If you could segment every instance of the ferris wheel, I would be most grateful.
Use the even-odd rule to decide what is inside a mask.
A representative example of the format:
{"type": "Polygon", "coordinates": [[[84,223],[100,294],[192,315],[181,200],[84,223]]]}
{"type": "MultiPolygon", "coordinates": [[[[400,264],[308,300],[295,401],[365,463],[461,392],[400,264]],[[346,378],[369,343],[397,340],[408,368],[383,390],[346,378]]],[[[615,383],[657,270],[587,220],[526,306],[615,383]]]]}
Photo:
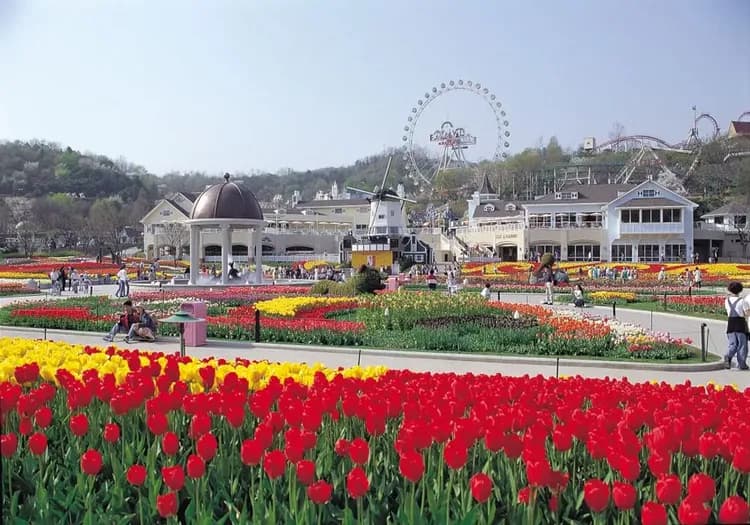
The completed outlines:
{"type": "Polygon", "coordinates": [[[432,143],[442,150],[439,158],[432,158],[420,151],[419,142],[415,143],[415,132],[420,119],[428,107],[442,96],[450,92],[461,91],[475,95],[483,100],[494,118],[494,151],[491,159],[496,161],[507,157],[507,150],[510,146],[508,140],[510,136],[509,123],[505,110],[495,94],[478,82],[466,81],[459,79],[440,83],[425,92],[412,108],[403,129],[402,144],[402,154],[409,176],[417,186],[430,188],[441,171],[469,166],[464,151],[477,144],[477,139],[464,127],[455,127],[452,121],[446,121],[426,138],[432,143]]]}

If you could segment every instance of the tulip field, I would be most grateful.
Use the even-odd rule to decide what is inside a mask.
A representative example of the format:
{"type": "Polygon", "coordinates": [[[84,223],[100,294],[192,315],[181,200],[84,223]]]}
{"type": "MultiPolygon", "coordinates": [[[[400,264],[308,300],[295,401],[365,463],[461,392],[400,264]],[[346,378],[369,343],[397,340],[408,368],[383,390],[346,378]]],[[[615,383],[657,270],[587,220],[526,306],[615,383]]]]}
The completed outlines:
{"type": "Polygon", "coordinates": [[[337,523],[470,524],[623,523],[664,524],[747,523],[750,518],[750,448],[745,441],[750,426],[750,392],[728,387],[657,383],[632,384],[626,380],[432,373],[377,368],[327,369],[319,365],[183,358],[173,355],[15,339],[0,339],[0,442],[2,511],[5,523],[205,523],[322,524],[337,523]]]}
{"type": "MultiPolygon", "coordinates": [[[[552,311],[537,305],[488,302],[477,294],[446,295],[437,293],[408,292],[352,297],[308,296],[298,287],[268,287],[235,292],[231,289],[219,291],[186,291],[192,298],[208,301],[207,337],[236,340],[254,339],[256,311],[260,313],[260,334],[262,342],[288,343],[445,352],[466,352],[523,355],[603,357],[614,359],[685,360],[697,355],[689,342],[666,334],[652,333],[642,328],[569,310],[552,311]]],[[[42,302],[15,303],[0,309],[0,325],[9,325],[107,332],[122,311],[119,303],[103,296],[42,302]]],[[[165,317],[187,299],[154,292],[134,294],[134,298],[159,317],[165,317]]],[[[176,326],[161,324],[159,330],[161,335],[176,335],[176,326]]]]}

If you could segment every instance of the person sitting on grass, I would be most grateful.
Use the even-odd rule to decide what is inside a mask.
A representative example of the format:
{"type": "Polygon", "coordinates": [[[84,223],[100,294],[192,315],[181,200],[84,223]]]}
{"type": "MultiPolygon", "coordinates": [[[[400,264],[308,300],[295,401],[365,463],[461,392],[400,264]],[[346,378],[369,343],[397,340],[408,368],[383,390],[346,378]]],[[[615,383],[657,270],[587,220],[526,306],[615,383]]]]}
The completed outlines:
{"type": "Polygon", "coordinates": [[[118,322],[114,324],[109,333],[102,338],[108,342],[112,342],[117,334],[121,332],[127,333],[131,325],[139,321],[138,320],[136,313],[132,305],[132,301],[128,299],[123,303],[124,313],[119,318],[118,322]]]}
{"type": "Polygon", "coordinates": [[[156,323],[152,316],[147,312],[143,306],[139,306],[135,308],[138,321],[132,324],[125,338],[125,343],[130,343],[131,339],[137,337],[142,340],[150,342],[154,341],[157,328],[156,327],[156,323]]]}

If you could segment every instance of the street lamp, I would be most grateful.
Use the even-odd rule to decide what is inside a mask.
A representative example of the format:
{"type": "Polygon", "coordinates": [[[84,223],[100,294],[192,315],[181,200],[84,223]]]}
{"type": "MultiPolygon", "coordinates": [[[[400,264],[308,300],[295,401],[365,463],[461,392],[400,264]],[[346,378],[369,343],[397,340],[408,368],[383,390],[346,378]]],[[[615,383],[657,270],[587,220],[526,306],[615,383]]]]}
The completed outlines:
{"type": "Polygon", "coordinates": [[[178,324],[180,336],[180,356],[184,358],[185,354],[184,325],[187,323],[195,323],[203,320],[193,316],[188,312],[182,311],[178,311],[171,316],[160,320],[161,322],[171,324],[178,324]]]}

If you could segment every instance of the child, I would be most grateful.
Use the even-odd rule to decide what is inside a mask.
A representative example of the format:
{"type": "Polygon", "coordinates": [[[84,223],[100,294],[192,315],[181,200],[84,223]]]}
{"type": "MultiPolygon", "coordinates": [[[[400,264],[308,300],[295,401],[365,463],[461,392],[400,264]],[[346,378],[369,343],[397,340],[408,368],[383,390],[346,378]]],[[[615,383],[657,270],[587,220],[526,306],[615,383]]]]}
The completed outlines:
{"type": "Polygon", "coordinates": [[[744,370],[748,370],[747,360],[748,346],[748,326],[746,318],[748,311],[746,300],[739,296],[743,289],[742,283],[737,282],[731,282],[728,286],[729,295],[725,301],[725,307],[728,316],[727,329],[728,350],[724,358],[724,365],[727,370],[731,368],[732,359],[736,354],[739,369],[744,370]]]}
{"type": "Polygon", "coordinates": [[[585,303],[583,290],[580,284],[577,284],[574,288],[573,292],[574,306],[582,308],[585,303]]]}
{"type": "Polygon", "coordinates": [[[136,314],[138,322],[132,324],[125,338],[125,343],[130,343],[130,340],[136,336],[141,339],[147,341],[154,341],[157,328],[154,319],[146,311],[142,306],[136,307],[136,314]]]}
{"type": "Polygon", "coordinates": [[[490,283],[486,283],[483,289],[480,293],[480,294],[484,299],[489,300],[491,296],[490,283]]]}

